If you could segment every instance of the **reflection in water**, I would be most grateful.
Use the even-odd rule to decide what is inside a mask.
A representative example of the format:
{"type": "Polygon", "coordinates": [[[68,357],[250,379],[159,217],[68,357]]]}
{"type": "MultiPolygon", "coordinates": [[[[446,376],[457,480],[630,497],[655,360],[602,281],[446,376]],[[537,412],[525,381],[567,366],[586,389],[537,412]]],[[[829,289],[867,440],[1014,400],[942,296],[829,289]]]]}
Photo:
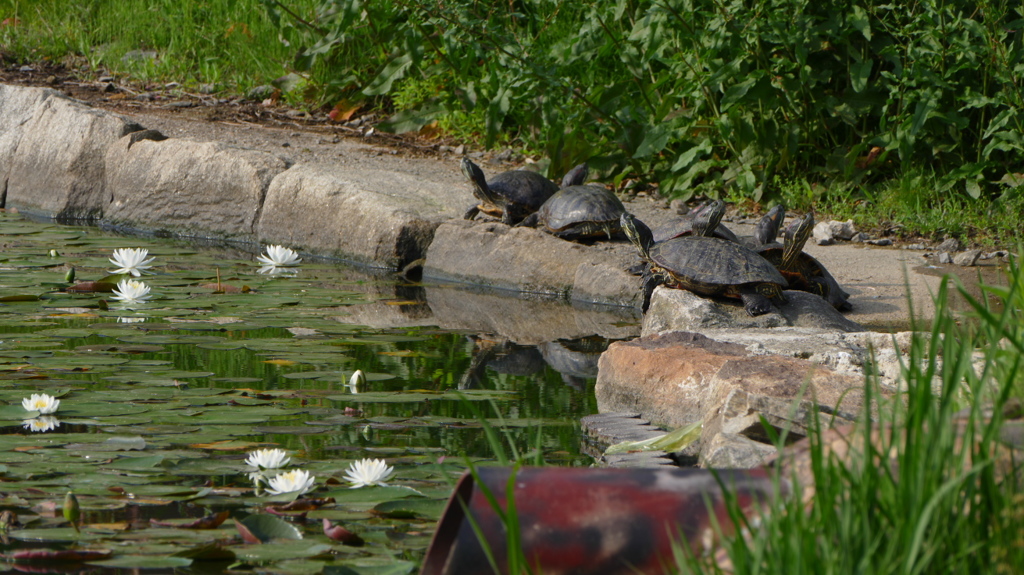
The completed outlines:
{"type": "Polygon", "coordinates": [[[598,361],[601,355],[612,341],[605,338],[595,337],[589,337],[576,340],[563,340],[543,343],[538,347],[546,363],[560,373],[565,384],[580,390],[585,389],[586,380],[596,378],[598,373],[598,361]]]}
{"type": "Polygon", "coordinates": [[[24,420],[23,425],[24,428],[33,432],[45,432],[50,431],[60,426],[61,423],[55,416],[45,415],[37,418],[26,420],[24,420]]]}
{"type": "Polygon", "coordinates": [[[549,366],[560,374],[564,384],[579,391],[587,391],[587,381],[597,378],[597,366],[600,355],[606,349],[612,340],[595,336],[573,340],[561,340],[545,342],[535,346],[521,345],[505,340],[498,340],[481,335],[468,337],[474,344],[474,348],[471,363],[460,379],[459,389],[472,389],[480,387],[487,370],[509,375],[522,376],[534,374],[549,366]]]}
{"type": "Polygon", "coordinates": [[[521,346],[507,340],[498,340],[484,335],[468,337],[474,344],[470,365],[460,378],[458,387],[463,390],[481,388],[488,368],[498,373],[521,376],[533,374],[543,369],[545,362],[538,349],[534,346],[521,346]]]}

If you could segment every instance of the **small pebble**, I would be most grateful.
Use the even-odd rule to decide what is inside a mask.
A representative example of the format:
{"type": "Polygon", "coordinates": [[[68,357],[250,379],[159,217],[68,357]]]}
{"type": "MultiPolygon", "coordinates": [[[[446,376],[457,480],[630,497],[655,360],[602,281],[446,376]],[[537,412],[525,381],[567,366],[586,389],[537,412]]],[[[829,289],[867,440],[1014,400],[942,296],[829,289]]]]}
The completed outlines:
{"type": "Polygon", "coordinates": [[[975,266],[981,254],[981,250],[974,249],[976,250],[968,250],[954,256],[953,263],[960,266],[967,267],[975,266]]]}
{"type": "Polygon", "coordinates": [[[863,242],[871,245],[880,246],[889,246],[893,243],[891,239],[887,238],[881,238],[883,239],[866,240],[863,242]]]}
{"type": "Polygon", "coordinates": [[[947,238],[935,248],[939,251],[952,252],[957,252],[962,250],[963,246],[959,240],[955,238],[947,238]]]}

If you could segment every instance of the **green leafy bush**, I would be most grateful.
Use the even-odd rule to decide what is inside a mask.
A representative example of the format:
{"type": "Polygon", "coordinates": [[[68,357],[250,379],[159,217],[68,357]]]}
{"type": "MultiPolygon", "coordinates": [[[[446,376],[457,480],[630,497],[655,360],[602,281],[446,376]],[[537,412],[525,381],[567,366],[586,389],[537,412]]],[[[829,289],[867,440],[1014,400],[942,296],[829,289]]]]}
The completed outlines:
{"type": "Polygon", "coordinates": [[[998,181],[1022,169],[1022,8],[1005,2],[929,0],[903,4],[873,2],[784,0],[597,0],[584,3],[526,0],[495,4],[471,0],[324,0],[306,24],[287,18],[278,0],[263,0],[272,14],[301,41],[295,65],[324,79],[329,99],[383,98],[401,92],[407,82],[431,84],[436,92],[410,106],[395,108],[390,127],[397,131],[414,130],[438,118],[458,112],[482,113],[484,135],[490,145],[501,132],[512,132],[522,143],[550,155],[552,173],[559,173],[584,158],[613,178],[636,173],[660,182],[663,192],[676,196],[734,194],[760,201],[778,176],[856,183],[897,168],[934,171],[944,192],[955,189],[976,198],[1014,189],[998,181]]]}

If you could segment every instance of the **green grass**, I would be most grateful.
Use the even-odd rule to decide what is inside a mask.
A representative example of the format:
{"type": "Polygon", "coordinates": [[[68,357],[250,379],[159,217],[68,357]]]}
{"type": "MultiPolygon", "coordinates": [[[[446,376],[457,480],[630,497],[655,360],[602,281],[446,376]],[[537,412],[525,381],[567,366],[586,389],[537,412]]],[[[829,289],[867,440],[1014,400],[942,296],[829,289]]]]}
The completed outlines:
{"type": "Polygon", "coordinates": [[[922,175],[917,173],[900,175],[874,183],[863,183],[855,187],[839,184],[829,186],[811,183],[802,179],[779,182],[781,197],[789,208],[798,211],[813,210],[839,220],[853,219],[858,229],[906,240],[921,237],[933,242],[940,242],[948,236],[959,238],[966,243],[987,247],[1007,247],[1018,240],[1024,215],[1024,193],[1012,191],[994,199],[976,198],[942,189],[940,180],[934,174],[922,175]]]}
{"type": "MultiPolygon", "coordinates": [[[[242,93],[254,86],[264,84],[287,73],[296,49],[280,41],[281,30],[267,15],[259,0],[212,0],[203,2],[168,0],[84,0],[80,2],[61,0],[0,0],[0,16],[6,23],[0,30],[0,45],[6,57],[21,62],[49,61],[69,65],[88,75],[106,70],[142,83],[176,81],[191,89],[201,84],[214,84],[226,92],[242,93]]],[[[309,13],[317,0],[297,0],[290,3],[296,11],[309,13]]]]}

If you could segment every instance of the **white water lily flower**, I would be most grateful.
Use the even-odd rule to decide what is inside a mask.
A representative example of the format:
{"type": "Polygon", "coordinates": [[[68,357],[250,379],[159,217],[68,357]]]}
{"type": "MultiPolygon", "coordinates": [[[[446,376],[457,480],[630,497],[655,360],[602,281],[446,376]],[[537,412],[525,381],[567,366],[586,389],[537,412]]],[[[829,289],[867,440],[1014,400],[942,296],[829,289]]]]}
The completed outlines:
{"type": "Polygon", "coordinates": [[[46,432],[60,426],[61,422],[56,417],[47,415],[23,421],[23,426],[24,428],[33,432],[46,432]]]}
{"type": "Polygon", "coordinates": [[[25,410],[30,411],[37,411],[41,414],[51,414],[57,411],[61,400],[47,394],[32,394],[30,398],[26,398],[22,400],[22,404],[25,410]]]}
{"type": "Polygon", "coordinates": [[[261,449],[250,453],[245,462],[249,466],[254,468],[273,469],[284,467],[290,462],[290,458],[285,450],[275,448],[273,449],[261,449]]]}
{"type": "Polygon", "coordinates": [[[118,300],[124,304],[133,304],[144,303],[151,297],[150,292],[150,288],[144,282],[136,280],[121,280],[113,291],[114,295],[111,299],[118,300]]]}
{"type": "Polygon", "coordinates": [[[266,247],[266,255],[257,256],[257,260],[265,266],[272,267],[286,267],[293,266],[301,262],[301,260],[296,252],[289,248],[278,245],[270,245],[266,247]]]}
{"type": "Polygon", "coordinates": [[[356,370],[351,377],[347,385],[349,391],[353,394],[357,394],[360,382],[365,383],[365,378],[364,373],[360,370],[356,370]]]}
{"type": "Polygon", "coordinates": [[[143,272],[150,273],[146,271],[152,266],[148,265],[156,258],[145,259],[148,254],[148,249],[142,248],[119,248],[114,251],[109,261],[120,268],[110,273],[117,274],[130,273],[132,276],[139,277],[143,272]]]}
{"type": "Polygon", "coordinates": [[[387,486],[385,481],[393,475],[394,471],[393,467],[387,465],[385,461],[380,459],[367,459],[352,462],[346,472],[345,479],[353,484],[349,487],[353,489],[365,486],[379,485],[377,486],[387,486]]]}
{"type": "Polygon", "coordinates": [[[313,487],[315,476],[311,476],[307,471],[299,469],[292,471],[281,473],[270,479],[266,491],[273,495],[278,495],[296,492],[300,495],[304,494],[313,487]]]}

